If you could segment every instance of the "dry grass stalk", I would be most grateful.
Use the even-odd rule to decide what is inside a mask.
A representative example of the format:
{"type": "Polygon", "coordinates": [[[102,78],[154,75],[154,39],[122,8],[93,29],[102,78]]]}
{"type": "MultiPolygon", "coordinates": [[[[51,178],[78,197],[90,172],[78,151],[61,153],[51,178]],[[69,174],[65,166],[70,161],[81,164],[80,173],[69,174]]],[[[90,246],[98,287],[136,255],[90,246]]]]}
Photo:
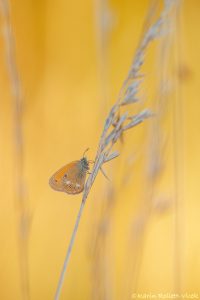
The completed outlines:
{"type": "Polygon", "coordinates": [[[19,73],[16,62],[15,57],[15,43],[11,25],[10,14],[9,2],[6,0],[0,0],[0,10],[2,18],[3,26],[4,39],[5,43],[5,52],[8,71],[11,88],[13,103],[13,116],[14,122],[13,126],[14,130],[14,138],[15,160],[15,175],[16,183],[15,194],[19,216],[18,219],[19,249],[20,263],[22,299],[27,300],[29,299],[29,289],[28,254],[28,244],[29,222],[29,212],[27,200],[24,195],[23,163],[23,143],[22,120],[22,91],[19,73]]]}
{"type": "Polygon", "coordinates": [[[55,296],[55,300],[59,299],[64,280],[65,273],[67,269],[75,238],[86,201],[93,184],[98,173],[102,169],[103,164],[115,158],[120,154],[115,151],[111,152],[114,145],[120,138],[124,132],[136,126],[152,115],[151,111],[147,109],[142,111],[135,116],[129,116],[128,111],[128,106],[136,101],[136,97],[141,81],[141,75],[140,70],[144,62],[145,54],[147,48],[151,42],[161,34],[161,26],[164,20],[164,13],[145,33],[137,50],[127,78],[124,82],[120,91],[119,96],[116,102],[112,107],[106,119],[100,140],[92,171],[86,182],[81,204],[71,238],[62,270],[60,276],[55,296]],[[121,107],[125,106],[126,112],[120,115],[121,107]]]}
{"type": "MultiPolygon", "coordinates": [[[[148,150],[148,157],[146,174],[144,198],[136,219],[134,219],[131,229],[131,240],[128,247],[130,250],[130,255],[127,255],[128,259],[127,263],[129,271],[127,284],[129,285],[124,289],[128,291],[126,299],[128,299],[131,293],[136,293],[139,277],[146,232],[153,213],[162,213],[168,211],[171,201],[164,195],[156,199],[157,201],[157,206],[155,206],[155,201],[156,189],[163,172],[167,169],[165,158],[166,135],[163,126],[166,121],[166,115],[169,120],[169,106],[173,105],[171,110],[176,111],[180,118],[180,98],[178,102],[177,100],[179,109],[173,107],[174,98],[172,96],[166,88],[166,84],[171,80],[170,71],[171,63],[177,63],[177,58],[172,54],[173,44],[172,37],[176,36],[177,24],[173,21],[180,9],[180,1],[166,1],[165,11],[164,15],[165,19],[162,26],[162,31],[168,33],[161,41],[158,51],[160,60],[159,61],[159,70],[158,81],[159,89],[157,99],[154,104],[156,115],[151,124],[150,129],[150,138],[147,146],[148,150]],[[158,205],[160,205],[160,210],[158,205]]],[[[179,242],[180,232],[176,227],[175,252],[175,292],[180,292],[180,244],[179,242]]],[[[181,147],[177,143],[177,138],[172,141],[174,145],[174,152],[173,154],[175,161],[181,160],[177,156],[177,149],[181,147]]],[[[174,182],[175,196],[175,203],[177,203],[176,198],[181,196],[175,193],[178,187],[176,182],[174,182]]],[[[175,131],[179,130],[180,135],[180,125],[173,124],[175,131]]],[[[179,216],[179,207],[176,206],[175,219],[179,216]]],[[[180,169],[180,166],[174,166],[174,170],[175,174],[180,169]]],[[[175,85],[175,94],[179,88],[175,85]]],[[[180,174],[175,176],[180,178],[180,174]]],[[[174,116],[174,121],[177,116],[174,116]]]]}
{"type": "Polygon", "coordinates": [[[92,233],[89,239],[89,254],[92,259],[92,270],[91,278],[92,288],[91,299],[102,300],[111,300],[113,297],[112,287],[113,287],[112,281],[111,262],[113,253],[112,250],[112,216],[113,210],[115,203],[115,192],[113,187],[108,183],[107,189],[103,191],[100,201],[95,203],[95,211],[92,211],[94,221],[91,228],[92,229],[92,233]]]}

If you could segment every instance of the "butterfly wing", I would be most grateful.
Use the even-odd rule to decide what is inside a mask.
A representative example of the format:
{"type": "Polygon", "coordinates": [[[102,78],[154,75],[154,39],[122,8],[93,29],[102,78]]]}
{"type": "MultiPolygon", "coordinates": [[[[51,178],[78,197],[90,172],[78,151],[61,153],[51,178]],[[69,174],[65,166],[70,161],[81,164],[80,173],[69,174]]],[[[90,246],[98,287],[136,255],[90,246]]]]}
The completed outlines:
{"type": "Polygon", "coordinates": [[[83,191],[86,177],[86,172],[80,170],[80,161],[75,161],[66,165],[60,169],[50,178],[49,183],[52,188],[57,191],[65,192],[69,194],[77,194],[82,192],[83,191]]]}

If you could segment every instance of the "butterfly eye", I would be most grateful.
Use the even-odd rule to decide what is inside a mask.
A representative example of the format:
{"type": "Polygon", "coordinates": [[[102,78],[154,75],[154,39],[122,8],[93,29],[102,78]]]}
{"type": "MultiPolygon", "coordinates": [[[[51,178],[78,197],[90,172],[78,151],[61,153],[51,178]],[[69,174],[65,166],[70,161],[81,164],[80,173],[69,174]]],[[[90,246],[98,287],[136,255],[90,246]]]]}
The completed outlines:
{"type": "Polygon", "coordinates": [[[67,178],[67,174],[63,174],[65,175],[62,177],[67,178]]]}

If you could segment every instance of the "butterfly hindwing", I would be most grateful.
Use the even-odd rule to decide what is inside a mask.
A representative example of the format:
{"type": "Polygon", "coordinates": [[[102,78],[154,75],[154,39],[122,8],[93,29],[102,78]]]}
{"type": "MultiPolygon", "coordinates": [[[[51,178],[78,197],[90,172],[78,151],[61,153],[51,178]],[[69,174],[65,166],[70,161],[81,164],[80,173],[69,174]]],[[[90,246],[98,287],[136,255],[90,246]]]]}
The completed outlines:
{"type": "Polygon", "coordinates": [[[86,171],[82,169],[80,165],[80,161],[75,161],[66,165],[60,169],[51,177],[49,182],[51,187],[55,190],[58,191],[65,192],[69,194],[77,194],[82,192],[84,188],[85,178],[86,180],[86,171]]]}

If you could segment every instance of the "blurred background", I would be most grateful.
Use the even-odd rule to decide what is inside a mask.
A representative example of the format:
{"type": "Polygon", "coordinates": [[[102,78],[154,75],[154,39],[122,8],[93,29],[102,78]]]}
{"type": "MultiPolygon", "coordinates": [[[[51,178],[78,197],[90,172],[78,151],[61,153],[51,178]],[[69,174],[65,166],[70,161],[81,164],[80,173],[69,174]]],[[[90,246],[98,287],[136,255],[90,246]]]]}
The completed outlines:
{"type": "MultiPolygon", "coordinates": [[[[0,41],[0,91],[1,97],[0,120],[0,168],[1,172],[0,241],[0,300],[24,299],[41,300],[53,299],[67,248],[81,201],[81,195],[72,196],[52,191],[47,182],[54,172],[67,163],[81,158],[85,149],[89,146],[88,158],[94,159],[105,118],[114,102],[127,75],[135,52],[144,32],[156,21],[163,9],[163,1],[104,0],[58,1],[1,0],[0,13],[1,30],[0,41]]],[[[163,35],[152,43],[146,52],[142,83],[139,93],[140,102],[132,104],[129,112],[135,114],[145,108],[152,109],[157,115],[131,130],[116,147],[122,155],[105,165],[105,170],[110,182],[99,173],[90,194],[79,228],[60,299],[83,300],[128,300],[138,293],[200,293],[200,255],[199,215],[200,205],[199,196],[200,144],[199,140],[200,112],[198,93],[200,74],[200,42],[198,37],[200,2],[195,0],[181,2],[181,9],[172,8],[163,30],[163,35]]]]}

